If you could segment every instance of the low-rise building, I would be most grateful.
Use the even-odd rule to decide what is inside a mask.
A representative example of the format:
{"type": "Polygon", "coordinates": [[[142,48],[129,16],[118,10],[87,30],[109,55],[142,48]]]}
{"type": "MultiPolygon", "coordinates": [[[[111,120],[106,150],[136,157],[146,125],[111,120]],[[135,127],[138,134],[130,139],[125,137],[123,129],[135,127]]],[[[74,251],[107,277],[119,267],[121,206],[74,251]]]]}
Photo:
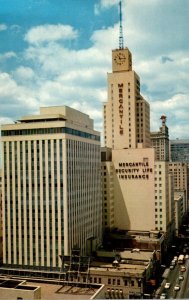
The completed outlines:
{"type": "Polygon", "coordinates": [[[63,257],[62,260],[63,263],[60,275],[61,280],[63,280],[75,283],[98,284],[104,285],[104,298],[139,298],[156,284],[155,275],[154,277],[158,259],[156,251],[144,251],[137,248],[123,251],[107,251],[103,250],[97,251],[95,259],[87,264],[87,258],[74,255],[71,257],[63,257]]]}
{"type": "Polygon", "coordinates": [[[30,300],[41,299],[41,290],[40,286],[37,286],[27,285],[26,281],[24,280],[7,279],[2,277],[1,279],[0,277],[0,299],[5,299],[30,300]]]}
{"type": "Polygon", "coordinates": [[[148,290],[150,285],[155,285],[155,281],[153,276],[156,264],[156,259],[157,259],[155,251],[142,251],[136,248],[135,249],[118,252],[97,251],[97,258],[103,260],[103,262],[100,261],[92,262],[90,269],[90,283],[99,283],[104,284],[105,288],[105,298],[137,298],[141,298],[148,290]],[[112,263],[108,262],[112,258],[112,263]]]}

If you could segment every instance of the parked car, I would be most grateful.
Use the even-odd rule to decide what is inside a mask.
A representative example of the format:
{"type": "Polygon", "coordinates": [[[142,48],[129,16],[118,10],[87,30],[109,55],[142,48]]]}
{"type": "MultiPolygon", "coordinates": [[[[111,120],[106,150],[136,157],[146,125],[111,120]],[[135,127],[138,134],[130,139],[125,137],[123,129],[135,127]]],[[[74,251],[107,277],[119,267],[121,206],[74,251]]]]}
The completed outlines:
{"type": "Polygon", "coordinates": [[[178,284],[176,285],[175,285],[174,289],[175,291],[179,291],[180,290],[180,286],[178,284]]]}
{"type": "Polygon", "coordinates": [[[178,257],[176,256],[174,256],[173,260],[177,261],[178,259],[178,257]]]}
{"type": "Polygon", "coordinates": [[[187,253],[185,256],[185,259],[189,259],[189,255],[187,253]]]}
{"type": "Polygon", "coordinates": [[[169,289],[171,284],[170,282],[166,282],[165,287],[165,289],[169,289]]]}
{"type": "Polygon", "coordinates": [[[181,266],[180,269],[181,272],[185,272],[186,271],[186,267],[185,266],[181,266]]]}
{"type": "Polygon", "coordinates": [[[175,265],[170,265],[169,269],[172,270],[174,269],[175,265]]]}
{"type": "Polygon", "coordinates": [[[160,299],[166,299],[166,293],[162,293],[160,296],[160,299]]]}
{"type": "Polygon", "coordinates": [[[184,276],[183,275],[179,275],[179,281],[180,281],[184,280],[184,276]]]}

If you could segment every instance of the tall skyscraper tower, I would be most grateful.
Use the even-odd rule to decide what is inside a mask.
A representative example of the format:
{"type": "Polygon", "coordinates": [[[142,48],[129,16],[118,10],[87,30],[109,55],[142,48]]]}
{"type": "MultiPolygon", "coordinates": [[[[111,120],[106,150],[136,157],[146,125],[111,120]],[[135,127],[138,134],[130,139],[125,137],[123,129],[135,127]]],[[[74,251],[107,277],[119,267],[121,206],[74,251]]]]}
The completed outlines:
{"type": "Polygon", "coordinates": [[[114,72],[108,74],[108,100],[104,107],[104,134],[105,146],[115,149],[137,148],[139,143],[143,148],[150,146],[150,118],[149,105],[145,99],[140,95],[140,78],[132,69],[132,55],[128,48],[123,49],[117,49],[112,51],[112,71],[114,72]]]}
{"type": "Polygon", "coordinates": [[[104,227],[143,231],[158,230],[167,231],[171,226],[173,210],[173,197],[170,197],[171,191],[169,175],[169,167],[168,162],[161,162],[155,161],[155,149],[151,147],[150,132],[150,108],[148,102],[144,99],[140,93],[140,78],[132,68],[132,55],[128,48],[124,48],[122,34],[122,24],[120,19],[120,28],[119,49],[112,50],[112,72],[108,74],[107,80],[108,86],[108,97],[107,101],[104,105],[104,135],[105,147],[102,151],[102,165],[104,200],[104,216],[105,218],[104,227]],[[111,149],[113,155],[107,155],[111,149]],[[111,157],[108,162],[107,156],[111,157]]]}
{"type": "Polygon", "coordinates": [[[3,125],[1,129],[3,151],[2,156],[3,168],[2,166],[3,216],[3,263],[10,265],[25,266],[58,267],[61,263],[59,255],[69,255],[74,246],[80,247],[82,255],[90,254],[101,242],[101,230],[102,218],[101,207],[102,203],[101,196],[100,167],[100,134],[93,129],[93,122],[87,115],[65,106],[60,107],[46,107],[40,108],[40,115],[23,117],[14,124],[3,125]]]}
{"type": "MultiPolygon", "coordinates": [[[[155,156],[154,149],[150,148],[150,126],[149,105],[145,99],[140,95],[140,81],[139,77],[132,69],[132,55],[128,48],[124,48],[123,42],[119,44],[119,49],[112,50],[112,73],[108,73],[108,100],[104,106],[104,134],[105,146],[112,149],[112,160],[111,164],[114,171],[114,187],[112,191],[114,202],[114,226],[121,229],[140,230],[148,230],[155,229],[154,174],[154,166],[155,156]],[[152,213],[146,215],[146,206],[152,213]]],[[[119,41],[122,40],[122,21],[120,16],[120,36],[119,41]]],[[[110,199],[113,197],[110,194],[110,199]]],[[[109,205],[110,209],[113,206],[109,205]]]]}

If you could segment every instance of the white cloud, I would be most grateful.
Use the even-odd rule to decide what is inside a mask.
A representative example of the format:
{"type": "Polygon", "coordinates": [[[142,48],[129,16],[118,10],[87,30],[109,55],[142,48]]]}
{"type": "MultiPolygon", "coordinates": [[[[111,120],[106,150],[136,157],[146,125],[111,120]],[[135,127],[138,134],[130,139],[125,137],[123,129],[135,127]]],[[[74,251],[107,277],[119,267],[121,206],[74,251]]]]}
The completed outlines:
{"type": "Polygon", "coordinates": [[[167,122],[169,129],[169,134],[171,139],[173,139],[179,136],[178,134],[180,133],[180,137],[186,136],[188,135],[188,131],[183,130],[183,128],[189,128],[188,117],[188,105],[189,93],[187,94],[176,94],[172,97],[164,100],[165,101],[159,100],[153,101],[151,104],[151,129],[156,132],[161,124],[162,123],[158,120],[163,113],[167,116],[167,122]]]}
{"type": "Polygon", "coordinates": [[[35,74],[34,70],[29,67],[27,67],[21,66],[17,68],[13,73],[15,75],[13,75],[15,79],[20,80],[23,82],[24,81],[33,80],[31,79],[35,78],[36,74],[35,74]]]}
{"type": "Polygon", "coordinates": [[[37,26],[30,29],[27,33],[25,37],[25,40],[30,43],[35,45],[40,44],[46,42],[51,42],[63,40],[69,40],[76,39],[78,36],[78,32],[68,25],[64,25],[60,24],[56,25],[47,24],[45,25],[37,26]]]}
{"type": "MultiPolygon", "coordinates": [[[[26,34],[25,38],[29,44],[24,54],[22,65],[4,79],[0,77],[0,102],[6,100],[9,105],[6,110],[17,106],[19,115],[28,114],[38,111],[39,106],[52,105],[67,105],[83,111],[95,120],[94,126],[102,131],[102,102],[106,101],[107,95],[106,74],[111,71],[111,50],[116,48],[119,44],[119,23],[109,27],[94,31],[90,39],[92,44],[89,48],[76,50],[66,48],[67,44],[58,42],[78,38],[78,32],[70,26],[64,25],[45,25],[32,28],[26,34]]],[[[189,51],[185,32],[187,28],[185,20],[185,8],[182,12],[178,0],[165,0],[131,0],[123,1],[123,25],[125,45],[129,47],[133,55],[133,68],[141,78],[142,93],[150,103],[151,109],[151,128],[156,132],[161,124],[159,119],[162,114],[166,114],[170,135],[176,137],[182,137],[189,132],[188,118],[189,80],[188,72],[189,64],[189,51]]],[[[96,14],[114,5],[118,5],[118,1],[101,1],[99,7],[96,6],[96,14]]],[[[13,120],[16,114],[12,112],[13,120]]]]}
{"type": "Polygon", "coordinates": [[[16,53],[12,51],[8,52],[7,52],[3,54],[0,54],[0,60],[5,60],[10,59],[14,57],[16,57],[16,53]]]}
{"type": "Polygon", "coordinates": [[[116,5],[121,1],[119,0],[101,0],[101,7],[104,8],[108,8],[112,6],[116,5]]]}
{"type": "Polygon", "coordinates": [[[0,31],[4,31],[8,29],[6,28],[8,28],[6,24],[0,24],[0,31]]]}
{"type": "Polygon", "coordinates": [[[4,116],[9,116],[9,118],[13,117],[13,120],[19,117],[29,111],[36,111],[36,107],[38,109],[39,104],[36,95],[35,90],[31,89],[26,86],[19,85],[8,73],[0,73],[0,95],[1,111],[1,115],[4,116]]]}
{"type": "Polygon", "coordinates": [[[96,15],[100,14],[101,11],[107,9],[108,9],[113,6],[118,5],[118,2],[119,4],[120,0],[101,0],[100,3],[96,4],[95,4],[94,8],[94,12],[96,15]]]}

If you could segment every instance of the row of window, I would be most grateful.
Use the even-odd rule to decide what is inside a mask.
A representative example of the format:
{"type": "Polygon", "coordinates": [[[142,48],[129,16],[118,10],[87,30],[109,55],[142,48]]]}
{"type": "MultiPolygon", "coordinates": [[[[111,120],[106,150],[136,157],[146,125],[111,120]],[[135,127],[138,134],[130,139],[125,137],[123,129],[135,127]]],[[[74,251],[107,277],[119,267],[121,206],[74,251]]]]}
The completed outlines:
{"type": "MultiPolygon", "coordinates": [[[[136,287],[141,287],[141,280],[137,280],[137,281],[130,279],[132,280],[128,279],[125,279],[123,280],[124,286],[133,286],[133,288],[136,284],[138,286],[136,287]]],[[[117,286],[121,285],[121,280],[118,278],[108,278],[107,284],[110,285],[117,285],[117,286]]],[[[95,278],[91,277],[89,279],[90,283],[97,283],[101,284],[103,282],[101,277],[93,277],[95,278]]],[[[84,283],[85,281],[86,283],[87,279],[88,278],[84,277],[82,279],[84,283]]],[[[71,275],[69,279],[70,281],[74,281],[74,279],[71,275]]],[[[81,279],[77,278],[78,281],[81,281],[79,280],[81,279]]]]}
{"type": "Polygon", "coordinates": [[[43,128],[31,129],[13,130],[2,130],[1,132],[1,136],[10,136],[27,135],[46,134],[51,134],[64,133],[82,137],[95,140],[100,141],[100,136],[99,136],[85,132],[66,127],[61,127],[59,128],[43,128]]]}

